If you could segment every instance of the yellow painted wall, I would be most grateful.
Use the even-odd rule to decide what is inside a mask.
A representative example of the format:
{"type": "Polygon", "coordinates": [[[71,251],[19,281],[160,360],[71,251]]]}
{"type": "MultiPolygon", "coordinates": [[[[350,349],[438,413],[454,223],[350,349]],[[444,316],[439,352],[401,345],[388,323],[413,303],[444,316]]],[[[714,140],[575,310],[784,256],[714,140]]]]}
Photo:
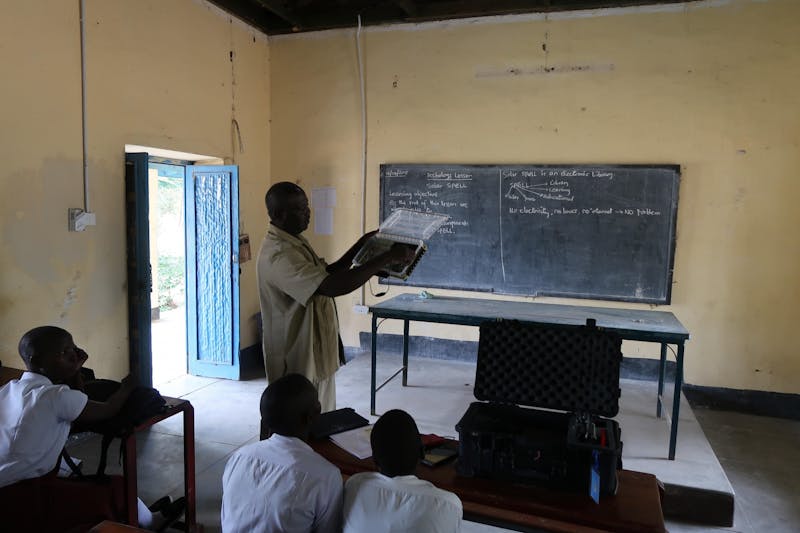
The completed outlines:
{"type": "MultiPolygon", "coordinates": [[[[264,233],[263,193],[269,182],[269,50],[266,37],[199,0],[87,0],[87,53],[88,140],[91,209],[97,214],[97,226],[79,234],[67,232],[67,208],[82,207],[80,55],[78,1],[38,0],[30,2],[0,2],[0,123],[3,131],[0,154],[0,357],[4,364],[19,365],[16,347],[21,334],[34,325],[57,324],[73,332],[76,342],[90,352],[90,365],[102,377],[122,377],[128,368],[124,200],[124,145],[129,143],[214,156],[239,165],[242,228],[258,243],[264,233]],[[234,80],[236,116],[241,127],[245,152],[234,151],[231,132],[232,84],[234,80]],[[234,50],[234,74],[228,52],[234,50]]],[[[256,343],[255,325],[249,317],[258,310],[253,262],[242,265],[241,294],[242,346],[256,343]]]]}
{"type": "MultiPolygon", "coordinates": [[[[384,162],[535,163],[679,163],[682,167],[673,304],[662,308],[674,312],[693,334],[687,347],[686,380],[693,384],[800,393],[800,356],[794,342],[800,311],[800,265],[799,212],[800,75],[800,2],[735,0],[655,8],[632,8],[566,16],[501,18],[478,23],[436,24],[364,31],[368,121],[367,228],[377,226],[378,166],[384,162]]],[[[335,236],[308,235],[321,254],[335,258],[358,236],[360,223],[360,110],[354,31],[336,31],[271,39],[272,177],[298,179],[303,187],[336,186],[338,191],[335,236]]],[[[356,293],[339,301],[345,344],[356,346],[358,331],[369,331],[367,318],[351,312],[356,293]]],[[[475,340],[475,329],[415,324],[411,334],[475,340]]],[[[625,355],[656,357],[657,347],[628,344],[625,355]]],[[[615,305],[601,302],[572,301],[581,304],[615,305]]],[[[382,331],[399,331],[388,322],[382,331]]]]}

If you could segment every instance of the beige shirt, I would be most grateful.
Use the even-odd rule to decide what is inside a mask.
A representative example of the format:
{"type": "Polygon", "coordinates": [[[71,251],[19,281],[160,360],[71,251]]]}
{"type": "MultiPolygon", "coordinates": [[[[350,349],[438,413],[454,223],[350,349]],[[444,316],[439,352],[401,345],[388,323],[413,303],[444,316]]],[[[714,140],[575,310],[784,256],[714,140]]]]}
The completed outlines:
{"type": "Polygon", "coordinates": [[[292,235],[270,224],[268,231],[262,243],[257,262],[257,271],[263,326],[263,347],[268,381],[272,382],[288,373],[299,373],[316,383],[332,376],[339,367],[338,338],[338,322],[333,298],[314,294],[328,274],[325,261],[317,255],[304,237],[292,235]]]}

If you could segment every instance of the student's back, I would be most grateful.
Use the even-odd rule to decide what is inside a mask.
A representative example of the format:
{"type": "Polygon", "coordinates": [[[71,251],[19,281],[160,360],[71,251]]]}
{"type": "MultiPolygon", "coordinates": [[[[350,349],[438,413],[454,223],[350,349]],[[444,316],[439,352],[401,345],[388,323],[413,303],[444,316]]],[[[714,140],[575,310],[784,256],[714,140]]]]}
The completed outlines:
{"type": "Polygon", "coordinates": [[[223,477],[223,497],[221,515],[222,528],[224,533],[281,532],[336,532],[340,531],[343,487],[340,471],[306,444],[310,425],[320,412],[320,405],[314,385],[300,374],[289,374],[270,384],[261,398],[262,436],[268,439],[247,445],[236,451],[227,462],[223,477]]]}
{"type": "Polygon", "coordinates": [[[227,463],[223,477],[222,527],[224,532],[268,532],[337,531],[340,522],[342,491],[342,478],[338,469],[316,453],[301,439],[274,434],[269,439],[247,445],[235,452],[227,463]]]}
{"type": "Polygon", "coordinates": [[[381,472],[363,473],[352,476],[345,485],[345,500],[343,514],[345,532],[395,533],[408,532],[453,533],[460,530],[463,511],[461,502],[455,494],[437,488],[432,484],[413,475],[422,455],[422,446],[418,430],[413,418],[402,410],[391,410],[384,414],[374,425],[370,438],[374,461],[381,472]]]}
{"type": "Polygon", "coordinates": [[[351,477],[345,485],[344,522],[344,533],[368,532],[373,533],[389,532],[396,533],[428,532],[433,533],[453,533],[460,530],[462,511],[462,504],[455,494],[437,488],[430,483],[413,475],[389,477],[377,472],[357,474],[351,477]]]}

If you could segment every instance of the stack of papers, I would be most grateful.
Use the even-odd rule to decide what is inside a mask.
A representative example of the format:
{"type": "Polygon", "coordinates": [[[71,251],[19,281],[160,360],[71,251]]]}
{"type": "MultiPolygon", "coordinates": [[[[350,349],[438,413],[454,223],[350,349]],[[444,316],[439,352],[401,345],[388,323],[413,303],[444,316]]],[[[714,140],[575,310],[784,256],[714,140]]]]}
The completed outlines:
{"type": "Polygon", "coordinates": [[[370,441],[370,437],[373,425],[369,425],[340,433],[335,434],[330,436],[330,439],[338,446],[359,459],[365,459],[371,457],[372,453],[370,441]]]}

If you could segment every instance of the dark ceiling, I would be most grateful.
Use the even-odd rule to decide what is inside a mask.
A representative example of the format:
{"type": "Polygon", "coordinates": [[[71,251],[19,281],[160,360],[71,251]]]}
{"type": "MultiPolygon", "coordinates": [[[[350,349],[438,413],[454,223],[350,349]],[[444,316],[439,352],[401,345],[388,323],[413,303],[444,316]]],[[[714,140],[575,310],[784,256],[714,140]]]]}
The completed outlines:
{"type": "Polygon", "coordinates": [[[587,9],[677,3],[686,0],[209,0],[214,4],[270,35],[312,31],[335,28],[355,27],[360,14],[363,26],[371,25],[453,19],[480,16],[528,13],[543,13],[587,9]]]}

